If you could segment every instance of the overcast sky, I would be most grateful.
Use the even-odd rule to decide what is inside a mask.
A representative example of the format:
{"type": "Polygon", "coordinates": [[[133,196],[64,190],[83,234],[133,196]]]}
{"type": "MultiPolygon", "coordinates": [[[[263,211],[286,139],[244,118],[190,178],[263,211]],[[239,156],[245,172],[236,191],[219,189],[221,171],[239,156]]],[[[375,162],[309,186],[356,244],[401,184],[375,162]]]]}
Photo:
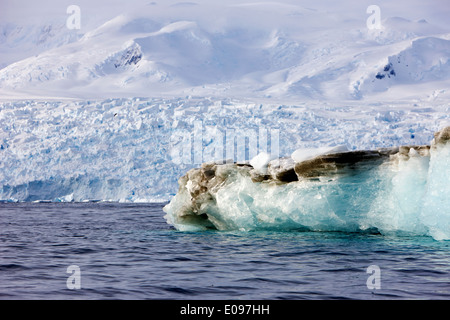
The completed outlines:
{"type": "MultiPolygon", "coordinates": [[[[185,1],[163,0],[69,0],[0,0],[0,23],[13,22],[18,24],[31,23],[44,23],[61,19],[63,24],[67,17],[66,8],[72,4],[76,4],[81,8],[82,16],[85,26],[104,22],[128,10],[154,2],[161,6],[185,1]]],[[[350,18],[360,16],[362,20],[366,18],[365,9],[372,4],[378,5],[381,9],[381,19],[397,16],[412,20],[425,19],[430,23],[443,27],[450,30],[450,0],[434,0],[430,1],[416,0],[406,0],[402,1],[382,0],[339,1],[329,0],[324,1],[318,0],[283,0],[274,2],[280,2],[293,4],[308,8],[323,10],[350,18]]],[[[232,0],[221,1],[213,0],[194,0],[189,2],[226,4],[235,3],[241,3],[244,1],[232,0]]],[[[250,0],[247,2],[264,2],[256,0],[250,0]]]]}

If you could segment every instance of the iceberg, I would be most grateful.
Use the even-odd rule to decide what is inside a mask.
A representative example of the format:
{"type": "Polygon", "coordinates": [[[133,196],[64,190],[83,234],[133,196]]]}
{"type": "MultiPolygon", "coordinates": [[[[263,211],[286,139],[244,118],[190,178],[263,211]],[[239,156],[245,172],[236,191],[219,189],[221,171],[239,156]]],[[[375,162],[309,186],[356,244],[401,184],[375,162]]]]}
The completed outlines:
{"type": "Polygon", "coordinates": [[[450,240],[450,125],[437,133],[430,145],[414,145],[366,150],[348,151],[341,147],[327,147],[316,150],[296,151],[289,157],[271,160],[264,154],[249,163],[234,163],[212,162],[203,163],[200,168],[191,169],[179,179],[179,191],[164,208],[166,221],[180,231],[205,230],[209,229],[250,231],[263,230],[336,231],[430,236],[438,240],[450,240]]]}

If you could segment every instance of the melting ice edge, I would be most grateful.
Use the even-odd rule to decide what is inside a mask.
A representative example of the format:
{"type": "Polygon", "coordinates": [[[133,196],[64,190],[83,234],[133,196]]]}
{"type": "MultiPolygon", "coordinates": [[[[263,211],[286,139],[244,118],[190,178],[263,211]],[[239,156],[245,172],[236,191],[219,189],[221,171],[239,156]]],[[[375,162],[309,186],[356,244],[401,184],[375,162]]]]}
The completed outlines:
{"type": "Polygon", "coordinates": [[[289,230],[357,232],[374,231],[384,234],[428,235],[437,240],[450,240],[450,126],[436,133],[430,146],[405,146],[364,151],[330,151],[305,160],[298,157],[282,158],[257,164],[216,162],[205,163],[199,168],[192,169],[179,179],[179,191],[165,208],[165,219],[178,230],[193,231],[210,229],[225,230],[289,230]]]}

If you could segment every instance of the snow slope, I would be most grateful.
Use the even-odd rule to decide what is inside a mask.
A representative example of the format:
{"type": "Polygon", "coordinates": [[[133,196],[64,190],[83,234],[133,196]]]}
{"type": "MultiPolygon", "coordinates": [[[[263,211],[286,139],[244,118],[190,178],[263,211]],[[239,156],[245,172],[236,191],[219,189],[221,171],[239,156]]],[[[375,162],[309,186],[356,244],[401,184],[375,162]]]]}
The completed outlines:
{"type": "Polygon", "coordinates": [[[67,42],[40,54],[9,65],[0,71],[0,91],[6,96],[45,96],[91,98],[146,96],[182,96],[188,94],[206,96],[213,95],[223,97],[270,98],[281,101],[304,99],[344,100],[353,99],[385,100],[418,98],[423,99],[437,94],[447,96],[450,79],[448,68],[450,41],[450,30],[423,20],[414,21],[397,17],[384,17],[381,30],[369,30],[364,22],[368,17],[363,8],[357,18],[336,14],[330,16],[330,8],[312,8],[293,2],[285,2],[229,3],[153,3],[133,8],[86,33],[78,40],[62,38],[67,42]],[[396,74],[383,73],[391,63],[396,74]],[[414,85],[413,93],[403,87],[414,85]]]}
{"type": "Polygon", "coordinates": [[[19,25],[15,23],[6,23],[0,24],[0,69],[5,67],[13,63],[43,52],[53,48],[77,41],[80,37],[77,33],[67,29],[63,22],[50,22],[42,24],[35,24],[19,25]]]}

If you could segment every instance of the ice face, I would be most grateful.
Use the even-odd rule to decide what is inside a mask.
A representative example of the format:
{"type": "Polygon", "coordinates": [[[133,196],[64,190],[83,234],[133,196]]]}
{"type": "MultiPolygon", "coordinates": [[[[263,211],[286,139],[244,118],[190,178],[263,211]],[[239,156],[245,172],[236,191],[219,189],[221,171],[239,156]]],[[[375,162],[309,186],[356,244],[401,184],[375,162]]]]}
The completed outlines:
{"type": "Polygon", "coordinates": [[[394,233],[416,235],[429,235],[437,239],[450,239],[450,196],[449,192],[450,170],[450,143],[442,143],[433,144],[430,151],[430,146],[408,146],[370,151],[360,151],[321,155],[295,165],[298,181],[283,182],[270,175],[265,176],[265,180],[254,180],[253,167],[234,164],[219,165],[215,164],[206,164],[201,168],[192,170],[180,180],[180,188],[178,193],[164,209],[167,221],[180,230],[198,230],[212,228],[220,230],[302,230],[325,231],[371,231],[376,230],[384,234],[394,233]],[[315,165],[314,175],[302,174],[301,170],[308,170],[315,165]],[[308,162],[308,166],[302,167],[304,162],[308,162]]]}
{"type": "Polygon", "coordinates": [[[430,165],[427,178],[426,193],[423,203],[423,209],[420,216],[421,221],[428,228],[429,232],[435,239],[446,240],[450,240],[450,150],[450,128],[449,126],[436,135],[435,141],[430,151],[431,155],[430,165]]]}

